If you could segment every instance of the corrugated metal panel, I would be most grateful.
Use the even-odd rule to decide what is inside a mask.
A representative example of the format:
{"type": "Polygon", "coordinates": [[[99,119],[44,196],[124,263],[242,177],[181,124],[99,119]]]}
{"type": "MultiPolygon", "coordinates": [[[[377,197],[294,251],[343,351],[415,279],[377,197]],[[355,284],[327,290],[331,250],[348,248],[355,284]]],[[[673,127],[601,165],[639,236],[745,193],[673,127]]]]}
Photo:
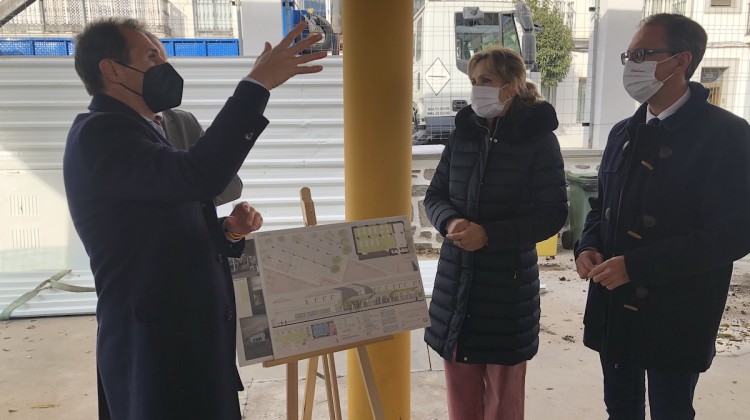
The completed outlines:
{"type": "MultiPolygon", "coordinates": [[[[93,286],[93,279],[88,267],[88,260],[70,222],[62,184],[62,158],[67,132],[75,115],[86,110],[89,98],[74,70],[72,57],[0,57],[0,309],[59,270],[70,267],[75,272],[62,281],[73,278],[72,285],[93,286]]],[[[343,120],[342,57],[330,57],[323,62],[325,70],[318,74],[298,76],[273,91],[265,114],[271,122],[251,153],[239,173],[245,185],[242,197],[250,202],[263,213],[266,229],[276,229],[302,226],[298,194],[300,186],[309,186],[312,190],[320,223],[337,222],[344,220],[343,120]]],[[[170,61],[185,79],[185,92],[181,108],[191,111],[206,128],[241,78],[252,68],[253,58],[175,58],[170,61]]],[[[14,312],[14,316],[29,316],[92,313],[95,306],[94,293],[80,294],[47,290],[14,312]]],[[[225,214],[232,210],[229,204],[218,209],[225,214]]]]}

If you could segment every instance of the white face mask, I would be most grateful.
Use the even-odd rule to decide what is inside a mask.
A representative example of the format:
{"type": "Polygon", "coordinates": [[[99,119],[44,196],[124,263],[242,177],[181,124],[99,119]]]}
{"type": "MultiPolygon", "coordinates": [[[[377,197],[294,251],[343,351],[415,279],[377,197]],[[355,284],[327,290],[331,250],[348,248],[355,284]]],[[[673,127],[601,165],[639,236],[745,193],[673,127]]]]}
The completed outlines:
{"type": "Polygon", "coordinates": [[[509,85],[507,84],[499,88],[487,86],[472,86],[471,97],[471,107],[478,116],[485,118],[494,118],[500,115],[504,109],[504,102],[499,100],[500,90],[509,85]]]}
{"type": "Polygon", "coordinates": [[[662,61],[646,61],[639,63],[631,61],[627,61],[623,72],[623,84],[626,91],[632,98],[640,103],[646,102],[650,98],[659,91],[666,81],[674,75],[673,73],[662,81],[658,80],[655,75],[656,66],[675,57],[676,54],[662,61]]]}

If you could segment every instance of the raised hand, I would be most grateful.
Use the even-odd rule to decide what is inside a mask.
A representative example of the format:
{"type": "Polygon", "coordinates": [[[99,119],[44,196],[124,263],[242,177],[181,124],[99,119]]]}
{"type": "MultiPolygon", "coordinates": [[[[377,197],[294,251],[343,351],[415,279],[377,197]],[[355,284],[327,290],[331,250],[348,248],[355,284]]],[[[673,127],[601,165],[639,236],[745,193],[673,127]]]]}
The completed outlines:
{"type": "Polygon", "coordinates": [[[257,60],[248,76],[262,84],[270,90],[282,84],[292,77],[298,74],[314,73],[322,71],[323,67],[319,65],[302,65],[326,56],[328,52],[324,51],[301,55],[301,52],[323,38],[320,34],[313,35],[292,45],[293,41],[301,36],[308,23],[303,21],[296,25],[281,41],[277,46],[273,47],[266,41],[264,50],[257,60]]]}

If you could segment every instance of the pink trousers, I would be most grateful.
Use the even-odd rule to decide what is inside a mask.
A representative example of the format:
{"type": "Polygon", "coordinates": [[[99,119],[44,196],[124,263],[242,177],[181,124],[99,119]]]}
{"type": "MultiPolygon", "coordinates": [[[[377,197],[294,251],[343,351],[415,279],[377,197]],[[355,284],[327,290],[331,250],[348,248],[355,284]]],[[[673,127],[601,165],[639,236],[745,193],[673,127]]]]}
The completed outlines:
{"type": "Polygon", "coordinates": [[[447,393],[449,420],[524,420],[525,386],[526,362],[511,366],[488,364],[467,364],[454,361],[444,361],[447,393]]]}

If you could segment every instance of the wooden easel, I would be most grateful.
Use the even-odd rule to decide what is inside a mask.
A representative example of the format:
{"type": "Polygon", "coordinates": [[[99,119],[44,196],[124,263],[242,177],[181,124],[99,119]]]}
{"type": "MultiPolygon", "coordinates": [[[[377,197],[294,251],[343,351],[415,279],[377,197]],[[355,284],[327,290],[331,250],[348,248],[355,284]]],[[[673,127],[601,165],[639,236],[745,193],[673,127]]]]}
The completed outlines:
{"type": "MultiPolygon", "coordinates": [[[[334,353],[345,350],[356,348],[360,367],[374,420],[381,420],[385,419],[366,347],[367,345],[392,339],[392,335],[339,346],[286,358],[272,360],[263,363],[264,368],[286,364],[287,398],[287,420],[298,420],[299,411],[298,402],[298,364],[300,360],[308,359],[308,363],[303,410],[303,420],[310,420],[312,416],[318,361],[319,357],[323,359],[324,372],[323,376],[325,381],[328,400],[329,417],[334,420],[342,420],[334,353]]],[[[309,188],[304,186],[300,191],[300,196],[304,222],[305,226],[316,226],[317,222],[314,205],[309,188]]]]}

